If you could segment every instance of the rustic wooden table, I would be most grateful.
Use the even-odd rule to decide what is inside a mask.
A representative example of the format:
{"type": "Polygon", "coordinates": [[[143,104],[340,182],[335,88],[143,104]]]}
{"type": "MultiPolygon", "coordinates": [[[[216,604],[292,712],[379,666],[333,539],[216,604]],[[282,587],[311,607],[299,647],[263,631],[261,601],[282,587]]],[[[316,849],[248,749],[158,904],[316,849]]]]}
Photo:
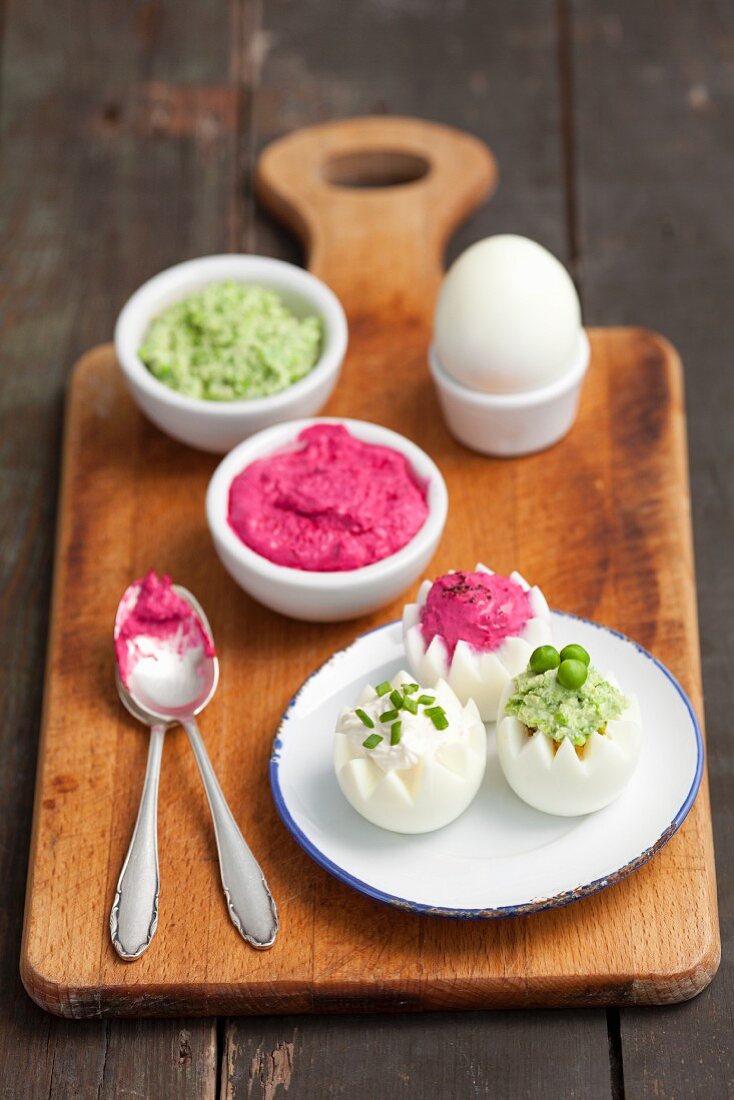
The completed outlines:
{"type": "Polygon", "coordinates": [[[725,4],[485,0],[232,0],[227,4],[143,0],[134,6],[99,0],[90,4],[2,3],[0,239],[2,243],[0,439],[3,473],[0,482],[0,752],[0,1094],[4,1097],[258,1098],[491,1097],[716,1098],[734,1095],[732,928],[734,917],[734,776],[728,744],[734,604],[732,466],[734,231],[730,200],[734,189],[734,8],[725,4]],[[300,125],[363,112],[426,116],[471,130],[492,145],[503,171],[499,192],[450,245],[450,256],[481,235],[510,230],[536,237],[567,262],[577,278],[589,324],[641,324],[660,330],[676,343],[685,361],[700,614],[724,955],[719,977],[696,1001],[675,1008],[374,1017],[71,1022],[46,1016],[24,995],[18,964],[49,596],[63,388],[68,368],[87,346],[109,338],[116,311],[137,283],[176,260],[220,250],[249,250],[298,259],[295,247],[255,206],[251,192],[253,159],[266,142],[300,125]]]}

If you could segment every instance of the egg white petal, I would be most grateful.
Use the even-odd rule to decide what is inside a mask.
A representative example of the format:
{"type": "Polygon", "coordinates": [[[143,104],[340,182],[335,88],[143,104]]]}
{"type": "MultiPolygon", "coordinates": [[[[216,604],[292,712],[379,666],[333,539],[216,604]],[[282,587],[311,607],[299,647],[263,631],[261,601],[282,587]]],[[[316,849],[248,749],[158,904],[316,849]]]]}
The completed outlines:
{"type": "Polygon", "coordinates": [[[525,767],[535,769],[539,774],[549,773],[555,758],[555,749],[553,743],[546,736],[538,737],[529,735],[525,726],[514,717],[512,720],[516,728],[514,735],[514,742],[525,760],[525,767]]]}
{"type": "MultiPolygon", "coordinates": [[[[333,749],[333,760],[335,771],[338,774],[346,764],[354,758],[347,737],[335,737],[333,749]]],[[[341,725],[341,717],[339,723],[341,725]]]]}
{"type": "Polygon", "coordinates": [[[522,640],[527,644],[528,652],[528,659],[533,650],[539,646],[551,643],[551,633],[549,621],[540,617],[536,617],[531,619],[526,623],[522,633],[522,640]]]}
{"type": "MultiPolygon", "coordinates": [[[[425,682],[427,686],[435,686],[438,679],[447,679],[449,670],[449,663],[446,645],[441,637],[435,635],[425,652],[425,668],[430,679],[425,682]]],[[[422,632],[420,635],[422,643],[422,632]]]]}
{"type": "Polygon", "coordinates": [[[338,770],[338,779],[343,791],[350,802],[358,801],[363,802],[369,801],[377,786],[381,784],[384,775],[372,761],[365,757],[349,757],[338,770]]]}
{"type": "Polygon", "coordinates": [[[404,634],[419,624],[420,616],[420,612],[418,604],[406,604],[403,610],[402,622],[404,634]]]}
{"type": "Polygon", "coordinates": [[[471,767],[471,746],[467,744],[460,744],[454,743],[439,749],[435,757],[436,762],[440,764],[451,772],[460,777],[465,777],[471,767]]]}
{"type": "Polygon", "coordinates": [[[471,730],[470,734],[472,738],[477,727],[483,727],[483,725],[479,710],[474,699],[469,699],[464,706],[464,713],[469,721],[471,722],[471,730]]]}
{"type": "Polygon", "coordinates": [[[542,592],[537,586],[533,586],[529,592],[529,599],[534,619],[547,619],[550,615],[550,611],[549,606],[542,592]]]}
{"type": "Polygon", "coordinates": [[[417,604],[419,608],[425,604],[428,594],[432,586],[431,582],[426,579],[421,584],[418,593],[417,600],[417,604]]]}
{"type": "Polygon", "coordinates": [[[413,683],[413,678],[406,670],[402,670],[393,677],[392,684],[393,688],[401,688],[403,685],[413,683]]]}
{"type": "Polygon", "coordinates": [[[479,664],[476,660],[474,652],[466,642],[460,640],[456,646],[454,654],[447,672],[449,682],[452,689],[460,699],[472,699],[476,701],[481,692],[482,686],[479,664]]]}
{"type": "Polygon", "coordinates": [[[524,637],[508,637],[502,641],[495,653],[508,675],[513,678],[526,669],[532,651],[524,637]]]}

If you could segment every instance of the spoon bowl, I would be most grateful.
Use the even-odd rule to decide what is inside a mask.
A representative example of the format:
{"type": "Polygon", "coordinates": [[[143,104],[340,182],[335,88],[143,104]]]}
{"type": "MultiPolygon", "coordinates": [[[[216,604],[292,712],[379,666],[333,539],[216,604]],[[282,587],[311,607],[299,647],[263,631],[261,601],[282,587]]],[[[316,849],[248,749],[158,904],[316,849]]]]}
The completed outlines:
{"type": "MultiPolygon", "coordinates": [[[[116,681],[122,702],[135,717],[149,725],[157,722],[174,723],[185,717],[197,716],[207,706],[217,689],[219,678],[219,663],[216,655],[207,656],[199,647],[182,649],[176,638],[166,639],[150,636],[141,636],[136,639],[138,655],[125,683],[116,664],[116,681]]],[[[182,586],[173,584],[171,589],[189,605],[207,637],[212,638],[211,627],[203,609],[192,593],[182,586]]],[[[119,606],[115,624],[115,637],[119,632],[121,623],[140,593],[140,582],[128,587],[119,606]]]]}

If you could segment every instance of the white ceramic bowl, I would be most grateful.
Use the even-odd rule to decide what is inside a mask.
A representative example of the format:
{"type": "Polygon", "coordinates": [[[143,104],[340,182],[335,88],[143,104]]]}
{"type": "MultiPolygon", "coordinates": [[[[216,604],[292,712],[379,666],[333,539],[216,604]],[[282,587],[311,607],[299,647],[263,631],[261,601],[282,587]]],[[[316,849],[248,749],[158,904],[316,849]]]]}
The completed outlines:
{"type": "Polygon", "coordinates": [[[576,417],[582,383],[589,365],[590,347],[587,335],[582,328],[575,360],[561,378],[545,386],[517,394],[490,394],[471,389],[455,381],[443,368],[432,345],[429,351],[429,365],[444,416],[451,433],[467,447],[484,454],[503,457],[511,457],[543,450],[561,439],[570,429],[576,417]]]}
{"type": "Polygon", "coordinates": [[[368,613],[394,600],[424,572],[439,542],[447,517],[448,497],[445,481],[436,465],[422,449],[401,435],[374,423],[342,418],[317,418],[278,425],[265,430],[234,448],[217,467],[209,484],[206,500],[207,520],[217,553],[228,572],[243,589],[261,603],[287,616],[308,621],[340,621],[368,613]],[[342,424],[359,440],[392,448],[404,454],[417,476],[427,483],[429,513],[422,527],[403,548],[385,559],[357,569],[340,572],[312,572],[279,565],[254,552],[239,539],[228,523],[229,490],[234,477],[255,460],[271,454],[295,439],[301,430],[314,424],[342,424]]]}
{"type": "Polygon", "coordinates": [[[347,346],[347,324],[344,310],[334,293],[320,280],[299,267],[276,259],[252,255],[224,254],[195,259],[175,265],[147,281],[131,296],[118,317],[114,335],[116,354],[129,389],[141,410],[163,431],[178,440],[205,451],[223,453],[256,432],[283,421],[313,415],[326,403],[336,383],[347,346]],[[210,401],[180,394],[155,378],[137,355],[151,321],[171,304],[221,280],[259,285],[277,292],[296,316],[319,315],[324,329],[321,356],[312,370],[303,378],[282,391],[267,397],[221,402],[210,401]]]}

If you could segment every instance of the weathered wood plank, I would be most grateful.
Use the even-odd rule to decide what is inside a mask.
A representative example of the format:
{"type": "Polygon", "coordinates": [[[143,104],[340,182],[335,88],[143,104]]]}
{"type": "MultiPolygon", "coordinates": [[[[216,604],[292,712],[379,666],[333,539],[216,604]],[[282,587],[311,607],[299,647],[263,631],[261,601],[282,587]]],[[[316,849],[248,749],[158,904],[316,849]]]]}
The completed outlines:
{"type": "Polygon", "coordinates": [[[730,5],[647,5],[624,1],[608,7],[574,3],[573,45],[579,238],[583,242],[582,281],[587,317],[592,323],[640,323],[662,331],[677,344],[685,364],[694,523],[711,790],[713,802],[723,949],[723,966],[712,986],[692,1002],[665,1013],[624,1010],[620,1020],[626,1100],[654,1096],[668,1099],[734,1095],[734,1053],[731,1042],[731,1008],[734,997],[734,969],[728,945],[734,932],[734,779],[729,735],[734,599],[731,547],[734,530],[734,499],[732,491],[734,380],[729,357],[734,335],[732,300],[734,153],[730,124],[734,109],[734,11],[730,5]]]}
{"type": "MultiPolygon", "coordinates": [[[[104,1067],[97,1100],[115,1100],[122,1095],[127,1100],[152,1100],[156,1098],[176,1100],[214,1100],[217,1095],[218,1061],[216,1027],[213,1021],[180,1020],[144,1020],[108,1022],[104,1067]]],[[[60,1090],[57,1095],[60,1100],[74,1094],[60,1090]]]]}
{"type": "Polygon", "coordinates": [[[357,1017],[347,1016],[325,1022],[316,1018],[265,1018],[245,1026],[230,1020],[225,1035],[222,1100],[324,1100],[387,1097],[402,1100],[425,1098],[491,1097],[495,1100],[515,1100],[546,1095],[556,1100],[600,1100],[611,1096],[606,1052],[589,1042],[590,1027],[604,1031],[604,1013],[597,1010],[587,1012],[521,1013],[467,1013],[458,1019],[453,1015],[357,1017]]]}
{"type": "Polygon", "coordinates": [[[106,0],[55,7],[35,1],[6,7],[0,108],[0,238],[3,260],[0,308],[2,383],[0,398],[0,606],[0,697],[4,701],[0,721],[0,877],[4,886],[0,927],[0,1093],[3,1097],[128,1096],[214,1096],[216,1029],[213,1021],[72,1024],[45,1016],[26,998],[17,973],[48,607],[62,394],[67,371],[81,349],[110,336],[114,316],[129,292],[144,278],[173,261],[235,245],[246,212],[237,183],[242,170],[239,135],[248,74],[236,61],[255,5],[245,0],[208,6],[152,0],[123,8],[106,0]]]}
{"type": "MultiPolygon", "coordinates": [[[[263,65],[253,109],[253,141],[258,148],[294,129],[333,118],[369,114],[406,114],[456,126],[481,138],[492,148],[500,167],[500,185],[491,202],[465,223],[448,245],[448,260],[480,236],[498,232],[516,232],[535,237],[562,258],[567,258],[556,48],[554,5],[548,0],[538,3],[497,0],[490,5],[478,0],[465,4],[452,0],[418,0],[408,3],[383,3],[378,0],[364,0],[346,5],[338,2],[269,0],[255,45],[263,65]]],[[[292,256],[297,253],[292,240],[261,214],[256,220],[253,241],[257,249],[292,256]]]]}

